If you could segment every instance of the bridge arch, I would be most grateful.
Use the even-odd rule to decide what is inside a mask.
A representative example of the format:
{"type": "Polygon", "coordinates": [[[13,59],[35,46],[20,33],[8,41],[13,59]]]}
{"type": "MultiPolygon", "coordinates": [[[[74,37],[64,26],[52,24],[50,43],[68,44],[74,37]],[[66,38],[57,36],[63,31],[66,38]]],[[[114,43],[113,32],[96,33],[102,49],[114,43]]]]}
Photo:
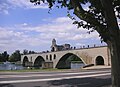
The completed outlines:
{"type": "Polygon", "coordinates": [[[71,62],[72,61],[80,61],[80,62],[85,64],[86,63],[82,60],[83,59],[78,56],[78,55],[71,53],[67,53],[61,57],[55,67],[56,68],[70,68],[71,62]]]}
{"type": "Polygon", "coordinates": [[[98,65],[104,65],[104,58],[101,56],[97,56],[95,60],[97,66],[98,65]]]}
{"type": "Polygon", "coordinates": [[[34,67],[37,68],[43,68],[43,65],[45,61],[43,57],[42,56],[38,56],[35,60],[34,63],[34,67]]]}
{"type": "Polygon", "coordinates": [[[22,63],[25,68],[27,62],[29,62],[28,57],[26,55],[23,59],[23,63],[22,63]]]}

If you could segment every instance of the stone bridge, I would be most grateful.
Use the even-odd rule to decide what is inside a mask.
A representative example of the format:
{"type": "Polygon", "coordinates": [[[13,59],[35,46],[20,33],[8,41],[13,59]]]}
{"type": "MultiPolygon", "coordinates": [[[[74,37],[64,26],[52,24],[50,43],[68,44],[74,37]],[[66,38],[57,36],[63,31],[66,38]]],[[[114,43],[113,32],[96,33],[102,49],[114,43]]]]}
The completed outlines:
{"type": "Polygon", "coordinates": [[[62,51],[50,52],[42,53],[32,54],[22,55],[21,57],[21,61],[24,66],[30,65],[31,63],[31,66],[37,67],[52,68],[66,68],[68,66],[67,61],[72,56],[79,58],[85,65],[91,64],[98,65],[107,65],[105,66],[111,65],[111,61],[109,50],[107,46],[100,46],[98,47],[93,47],[78,49],[66,50],[62,51]]]}

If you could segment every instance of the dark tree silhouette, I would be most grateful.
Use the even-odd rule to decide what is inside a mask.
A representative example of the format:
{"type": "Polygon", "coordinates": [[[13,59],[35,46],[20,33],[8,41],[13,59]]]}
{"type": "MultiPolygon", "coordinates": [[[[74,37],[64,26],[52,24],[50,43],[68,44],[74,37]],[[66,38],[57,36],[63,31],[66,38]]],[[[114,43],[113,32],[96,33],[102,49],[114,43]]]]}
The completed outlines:
{"type": "Polygon", "coordinates": [[[9,58],[9,61],[12,62],[16,62],[21,60],[21,55],[19,50],[16,50],[14,53],[13,52],[9,58]]]}
{"type": "Polygon", "coordinates": [[[9,55],[6,50],[5,52],[4,50],[4,52],[0,54],[0,62],[4,62],[8,61],[9,55]]]}

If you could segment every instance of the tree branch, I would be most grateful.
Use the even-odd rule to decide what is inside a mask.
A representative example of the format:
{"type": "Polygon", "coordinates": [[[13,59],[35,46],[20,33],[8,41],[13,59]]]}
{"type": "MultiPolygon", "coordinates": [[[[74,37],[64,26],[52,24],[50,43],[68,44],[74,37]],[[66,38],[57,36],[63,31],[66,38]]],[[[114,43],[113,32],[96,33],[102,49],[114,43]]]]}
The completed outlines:
{"type": "Polygon", "coordinates": [[[83,20],[91,24],[92,25],[96,25],[93,27],[97,27],[94,29],[98,32],[105,42],[107,42],[105,41],[110,39],[109,36],[109,32],[107,28],[103,25],[99,23],[97,19],[95,18],[93,14],[88,12],[83,9],[79,1],[77,0],[71,0],[72,4],[74,8],[74,14],[79,18],[82,20],[83,20]]]}

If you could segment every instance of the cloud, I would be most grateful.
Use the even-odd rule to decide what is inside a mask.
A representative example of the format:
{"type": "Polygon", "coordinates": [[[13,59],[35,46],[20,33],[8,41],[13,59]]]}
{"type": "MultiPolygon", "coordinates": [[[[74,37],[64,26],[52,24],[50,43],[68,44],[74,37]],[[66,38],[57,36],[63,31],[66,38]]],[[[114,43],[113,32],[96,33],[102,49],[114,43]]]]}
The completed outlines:
{"type": "MultiPolygon", "coordinates": [[[[36,26],[29,26],[29,25],[25,27],[22,27],[21,29],[27,32],[35,32],[39,35],[35,36],[38,37],[41,39],[43,39],[47,41],[48,40],[47,44],[48,43],[52,43],[49,41],[52,40],[54,38],[58,39],[56,40],[61,40],[63,42],[70,42],[70,43],[75,41],[79,43],[83,40],[87,40],[89,39],[93,40],[91,39],[98,40],[99,42],[100,38],[98,37],[98,33],[96,32],[94,32],[90,34],[88,34],[86,29],[80,28],[82,29],[77,29],[75,25],[73,25],[71,19],[70,19],[66,17],[61,17],[57,18],[52,20],[52,19],[50,20],[49,18],[48,22],[49,22],[48,24],[44,24],[36,26]]],[[[82,43],[80,44],[84,44],[86,43],[82,43]]]]}
{"type": "Polygon", "coordinates": [[[31,0],[7,0],[8,3],[15,7],[19,7],[31,9],[34,8],[38,8],[45,9],[49,7],[45,4],[41,3],[41,5],[34,5],[34,4],[29,1],[31,0]]]}
{"type": "Polygon", "coordinates": [[[68,23],[66,22],[70,23],[71,21],[71,19],[67,17],[58,17],[60,18],[55,18],[57,19],[53,20],[53,23],[57,22],[58,23],[66,23],[64,22],[68,23]]]}
{"type": "Polygon", "coordinates": [[[31,0],[1,0],[0,3],[0,13],[7,14],[9,14],[9,10],[12,9],[20,8],[29,9],[39,9],[37,8],[42,9],[48,9],[48,5],[46,4],[41,3],[41,5],[34,5],[34,4],[29,1],[31,0]]]}
{"type": "Polygon", "coordinates": [[[9,13],[8,11],[9,7],[6,3],[2,3],[1,5],[0,3],[0,13],[6,14],[10,14],[9,13]]]}
{"type": "MultiPolygon", "coordinates": [[[[79,29],[78,30],[74,24],[73,26],[71,19],[70,19],[67,17],[61,17],[57,18],[53,20],[52,21],[52,22],[48,24],[44,24],[36,26],[30,26],[32,27],[26,26],[28,27],[22,27],[21,29],[28,32],[35,32],[40,33],[40,36],[44,38],[57,38],[62,39],[66,38],[66,40],[79,40],[93,38],[99,39],[98,36],[99,35],[95,32],[94,32],[90,34],[87,33],[87,30],[83,29],[84,28],[79,29]]],[[[49,21],[51,21],[50,18],[49,21]]]]}
{"type": "MultiPolygon", "coordinates": [[[[94,40],[99,42],[99,38],[97,32],[94,32],[90,34],[87,33],[87,30],[80,28],[82,29],[77,29],[75,25],[73,25],[71,19],[70,19],[66,17],[59,17],[55,19],[48,20],[48,24],[42,24],[35,26],[30,25],[26,23],[20,24],[18,26],[18,24],[12,27],[3,27],[5,28],[0,27],[0,46],[1,50],[5,50],[5,49],[9,51],[13,51],[17,49],[23,50],[24,49],[33,50],[37,51],[50,50],[51,42],[52,39],[54,38],[58,40],[58,43],[61,42],[60,44],[70,43],[73,46],[78,46],[84,44],[89,44],[89,40],[94,40]]],[[[93,42],[94,45],[97,42],[93,42]]]]}
{"type": "MultiPolygon", "coordinates": [[[[39,39],[39,35],[30,35],[34,32],[27,32],[20,29],[18,25],[18,27],[14,26],[16,27],[3,27],[5,28],[0,27],[0,32],[1,30],[0,35],[0,52],[2,52],[6,50],[11,53],[12,52],[18,49],[22,51],[24,49],[33,50],[31,49],[35,50],[39,50],[39,51],[41,50],[37,48],[40,46],[44,46],[44,43],[46,46],[47,41],[41,38],[41,36],[39,39]]],[[[20,23],[21,27],[23,27],[22,24],[21,25],[20,23]]]]}
{"type": "Polygon", "coordinates": [[[0,32],[1,30],[0,35],[0,47],[2,43],[2,47],[3,45],[6,46],[11,46],[13,44],[17,44],[23,39],[21,38],[26,38],[27,36],[22,32],[21,32],[10,30],[9,29],[0,27],[0,32]]]}

